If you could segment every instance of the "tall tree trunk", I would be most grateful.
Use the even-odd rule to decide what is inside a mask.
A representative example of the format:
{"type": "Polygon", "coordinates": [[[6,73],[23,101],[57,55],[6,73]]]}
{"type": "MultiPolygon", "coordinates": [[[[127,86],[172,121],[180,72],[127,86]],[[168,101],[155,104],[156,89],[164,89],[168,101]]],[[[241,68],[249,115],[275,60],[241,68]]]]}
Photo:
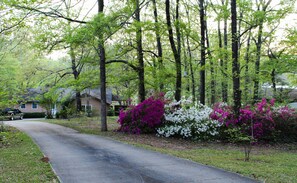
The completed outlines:
{"type": "Polygon", "coordinates": [[[189,63],[190,71],[191,79],[192,89],[191,87],[192,91],[192,99],[194,103],[196,100],[196,85],[194,73],[192,59],[193,61],[192,56],[192,52],[190,46],[189,40],[189,36],[187,34],[186,40],[187,38],[187,47],[189,58],[189,63]]]}
{"type": "MultiPolygon", "coordinates": [[[[192,88],[191,87],[192,91],[192,99],[194,103],[196,100],[196,86],[194,74],[192,60],[193,60],[192,57],[192,53],[189,40],[189,33],[186,33],[187,50],[189,58],[189,62],[190,72],[192,88]]],[[[186,7],[186,11],[188,22],[188,23],[190,26],[191,29],[190,21],[190,17],[188,9],[186,7]]]]}
{"type": "Polygon", "coordinates": [[[189,69],[189,64],[187,56],[187,50],[185,37],[186,36],[182,35],[183,51],[184,59],[185,63],[184,64],[184,75],[186,78],[186,90],[189,94],[190,92],[190,84],[189,69]]]}
{"type": "Polygon", "coordinates": [[[234,108],[234,112],[237,117],[239,117],[241,104],[241,100],[240,81],[240,71],[238,59],[238,48],[237,21],[237,17],[236,0],[231,0],[231,19],[232,39],[232,68],[233,88],[233,92],[234,108]]]}
{"type": "MultiPolygon", "coordinates": [[[[144,101],[145,99],[145,91],[144,74],[144,64],[142,40],[142,30],[141,26],[137,26],[136,31],[137,52],[138,62],[138,69],[139,89],[138,93],[140,102],[144,101]]],[[[140,22],[140,9],[139,0],[136,0],[135,2],[136,7],[135,14],[135,20],[138,22],[140,22]]]]}
{"type": "MultiPolygon", "coordinates": [[[[224,71],[225,72],[223,68],[224,68],[224,60],[221,54],[220,53],[219,60],[222,75],[221,86],[221,90],[222,98],[223,102],[227,102],[225,96],[225,75],[224,71]]],[[[223,51],[222,35],[221,31],[220,20],[218,20],[218,37],[220,52],[223,51]]]]}
{"type": "Polygon", "coordinates": [[[241,43],[241,35],[240,37],[241,33],[242,24],[243,16],[243,11],[241,10],[240,12],[238,24],[238,57],[240,58],[241,43]]]}
{"type": "MultiPolygon", "coordinates": [[[[258,35],[256,45],[256,53],[255,70],[254,88],[254,94],[253,99],[255,103],[258,99],[259,100],[259,80],[260,74],[259,76],[260,70],[260,63],[262,46],[263,39],[262,41],[263,33],[263,27],[265,17],[261,17],[260,18],[259,22],[258,35]]],[[[273,0],[269,0],[266,2],[262,0],[261,3],[258,4],[258,8],[257,11],[260,12],[264,12],[264,16],[268,6],[269,6],[272,1],[273,0]],[[260,6],[262,6],[262,8],[260,11],[260,6]]]]}
{"type": "Polygon", "coordinates": [[[201,46],[200,53],[201,57],[200,61],[201,65],[200,76],[200,102],[203,104],[205,104],[205,59],[206,61],[205,56],[206,55],[205,48],[205,23],[204,18],[205,20],[204,9],[204,0],[199,0],[199,4],[200,20],[200,30],[201,38],[200,42],[201,46]]]}
{"type": "MultiPolygon", "coordinates": [[[[104,39],[103,35],[104,36],[102,32],[98,32],[99,43],[98,46],[99,51],[100,67],[100,82],[101,100],[101,131],[107,131],[107,114],[106,107],[107,109],[106,92],[106,68],[105,63],[106,59],[105,56],[104,39]]],[[[104,0],[98,0],[98,14],[99,14],[103,13],[104,7],[104,0]]]]}
{"type": "MultiPolygon", "coordinates": [[[[274,67],[271,72],[270,74],[271,78],[273,93],[273,97],[276,97],[276,90],[277,92],[276,87],[276,68],[274,67]]],[[[276,66],[278,62],[278,58],[281,56],[282,52],[282,50],[279,54],[279,55],[274,54],[272,50],[269,47],[267,53],[267,54],[269,58],[271,63],[276,62],[276,66]]]]}
{"type": "Polygon", "coordinates": [[[170,12],[170,1],[168,0],[165,1],[166,9],[166,21],[168,32],[169,40],[172,51],[174,55],[176,70],[176,76],[175,95],[175,100],[178,101],[181,99],[181,88],[182,84],[181,77],[181,68],[180,43],[180,37],[179,18],[179,0],[177,0],[176,5],[176,19],[177,23],[176,25],[177,43],[178,47],[176,47],[174,39],[171,21],[170,12]]]}
{"type": "MultiPolygon", "coordinates": [[[[214,104],[216,101],[216,90],[215,73],[213,59],[213,58],[210,48],[210,44],[208,32],[208,28],[206,19],[204,20],[205,22],[206,43],[207,53],[209,57],[210,68],[211,80],[211,84],[210,88],[211,92],[211,104],[214,104]]],[[[205,15],[206,17],[206,12],[205,15]]]]}
{"type": "MultiPolygon", "coordinates": [[[[75,80],[78,80],[80,72],[79,74],[79,70],[78,72],[77,68],[75,54],[73,49],[71,45],[70,46],[70,53],[71,61],[72,67],[71,65],[72,70],[72,74],[73,74],[75,80]]],[[[81,98],[81,94],[79,90],[78,92],[77,88],[75,92],[76,106],[76,111],[78,112],[82,111],[81,98]]]]}
{"type": "MultiPolygon", "coordinates": [[[[228,101],[228,75],[227,77],[228,69],[228,34],[227,30],[228,26],[227,21],[228,21],[228,17],[224,17],[224,30],[223,34],[224,44],[224,58],[223,56],[224,61],[222,62],[223,66],[222,71],[223,69],[223,76],[222,91],[223,101],[227,103],[228,101]]],[[[225,3],[224,0],[223,3],[225,3]]]]}
{"type": "Polygon", "coordinates": [[[259,80],[260,64],[261,52],[262,42],[263,26],[263,22],[261,22],[259,26],[258,33],[257,41],[256,46],[256,53],[255,70],[254,87],[254,93],[253,97],[254,103],[258,100],[259,100],[259,80]]]}
{"type": "MultiPolygon", "coordinates": [[[[159,72],[163,72],[164,67],[163,62],[163,52],[160,33],[160,28],[158,20],[158,13],[157,9],[156,0],[152,0],[153,4],[154,12],[155,28],[156,40],[157,44],[158,58],[159,72]]],[[[164,88],[164,83],[162,79],[160,82],[160,86],[159,87],[161,92],[164,88]]]]}
{"type": "Polygon", "coordinates": [[[276,92],[276,70],[274,67],[271,72],[271,78],[273,91],[273,95],[275,98],[276,92]]]}
{"type": "Polygon", "coordinates": [[[248,91],[250,90],[249,87],[250,80],[249,73],[249,65],[250,53],[249,55],[250,51],[250,45],[251,35],[251,31],[250,29],[247,41],[246,49],[245,58],[245,79],[244,94],[244,98],[246,103],[248,100],[248,91]]]}

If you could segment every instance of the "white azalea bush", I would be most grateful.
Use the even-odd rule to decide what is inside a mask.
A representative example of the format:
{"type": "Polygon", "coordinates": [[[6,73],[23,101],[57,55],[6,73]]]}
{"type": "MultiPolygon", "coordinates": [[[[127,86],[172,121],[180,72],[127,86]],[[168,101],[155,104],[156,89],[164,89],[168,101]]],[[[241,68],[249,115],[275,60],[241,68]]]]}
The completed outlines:
{"type": "Polygon", "coordinates": [[[167,109],[165,113],[165,119],[166,121],[163,126],[157,129],[157,135],[167,137],[177,137],[188,138],[197,140],[201,140],[214,139],[219,133],[219,129],[221,125],[217,120],[210,119],[209,115],[213,110],[210,108],[199,103],[194,105],[190,105],[190,100],[183,99],[178,102],[172,102],[171,104],[167,105],[167,109]]]}

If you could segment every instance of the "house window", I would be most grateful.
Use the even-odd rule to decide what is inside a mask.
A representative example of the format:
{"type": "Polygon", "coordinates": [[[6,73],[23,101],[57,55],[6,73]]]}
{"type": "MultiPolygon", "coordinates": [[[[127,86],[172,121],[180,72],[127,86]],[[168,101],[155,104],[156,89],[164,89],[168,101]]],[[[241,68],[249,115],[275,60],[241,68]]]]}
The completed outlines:
{"type": "Polygon", "coordinates": [[[23,109],[27,108],[26,107],[26,104],[21,104],[20,108],[23,109]]]}
{"type": "Polygon", "coordinates": [[[92,106],[90,105],[82,105],[82,111],[87,112],[87,111],[91,111],[92,110],[92,106]]]}
{"type": "Polygon", "coordinates": [[[37,103],[32,103],[32,109],[37,109],[38,106],[37,103]]]}

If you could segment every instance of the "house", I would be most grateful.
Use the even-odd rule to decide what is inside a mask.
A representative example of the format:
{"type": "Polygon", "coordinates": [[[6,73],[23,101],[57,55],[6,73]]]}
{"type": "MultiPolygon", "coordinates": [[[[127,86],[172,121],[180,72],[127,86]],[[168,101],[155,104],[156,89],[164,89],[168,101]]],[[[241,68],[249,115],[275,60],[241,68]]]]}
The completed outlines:
{"type": "MultiPolygon", "coordinates": [[[[86,112],[88,111],[92,111],[92,114],[95,115],[99,115],[101,110],[101,94],[100,89],[86,89],[81,92],[81,100],[82,110],[86,112]]],[[[107,89],[106,91],[107,109],[107,111],[110,107],[112,103],[112,91],[111,89],[107,89]]]]}
{"type": "Polygon", "coordinates": [[[46,109],[40,105],[39,101],[37,99],[38,96],[42,94],[42,90],[39,88],[35,89],[28,89],[26,94],[22,96],[22,99],[17,106],[14,107],[17,108],[22,111],[25,115],[26,117],[26,114],[34,113],[35,114],[40,113],[39,117],[40,116],[44,116],[46,109]]]}
{"type": "MultiPolygon", "coordinates": [[[[75,90],[68,88],[59,88],[57,91],[58,97],[55,103],[51,104],[46,104],[46,108],[44,103],[42,106],[37,99],[41,97],[45,92],[39,88],[35,89],[28,89],[27,94],[22,97],[23,98],[19,105],[15,108],[19,108],[23,113],[42,113],[43,115],[46,113],[49,115],[55,116],[57,112],[62,111],[64,107],[76,109],[76,101],[75,97],[76,95],[75,90]]],[[[91,89],[87,88],[80,92],[81,96],[81,101],[82,111],[86,112],[91,112],[92,115],[99,115],[101,110],[101,93],[99,88],[91,89]]],[[[112,105],[114,110],[114,104],[123,102],[116,96],[112,95],[112,90],[108,88],[106,91],[107,103],[107,109],[108,111],[112,105]]]]}
{"type": "Polygon", "coordinates": [[[38,101],[37,101],[28,101],[24,103],[18,105],[17,108],[21,110],[24,113],[44,113],[46,112],[46,108],[45,110],[41,105],[40,106],[38,101]]]}
{"type": "MultiPolygon", "coordinates": [[[[81,98],[82,110],[87,112],[88,111],[92,111],[92,114],[99,115],[101,110],[101,93],[99,88],[97,89],[86,89],[81,92],[81,98]]],[[[107,89],[106,91],[107,103],[107,111],[111,111],[109,112],[114,114],[112,115],[118,115],[120,110],[122,109],[126,109],[130,104],[131,106],[131,100],[125,100],[121,99],[121,97],[112,94],[112,90],[111,89],[107,89]]]]}
{"type": "MultiPolygon", "coordinates": [[[[81,97],[81,101],[82,111],[83,111],[87,113],[89,112],[93,115],[100,115],[101,109],[101,93],[100,88],[97,88],[93,89],[87,88],[80,92],[81,97]]],[[[112,94],[112,90],[109,88],[107,88],[106,93],[107,107],[107,111],[110,111],[110,113],[114,113],[115,110],[115,114],[119,114],[117,112],[120,108],[124,108],[128,106],[124,105],[123,106],[124,102],[119,97],[112,94]]],[[[59,100],[61,101],[63,97],[65,102],[66,100],[67,102],[63,104],[69,103],[67,105],[68,108],[76,108],[76,94],[74,90],[67,88],[69,89],[61,89],[60,94],[61,95],[59,100]],[[68,105],[71,104],[70,106],[68,105]]],[[[58,111],[62,110],[61,105],[59,109],[58,107],[58,111]]]]}

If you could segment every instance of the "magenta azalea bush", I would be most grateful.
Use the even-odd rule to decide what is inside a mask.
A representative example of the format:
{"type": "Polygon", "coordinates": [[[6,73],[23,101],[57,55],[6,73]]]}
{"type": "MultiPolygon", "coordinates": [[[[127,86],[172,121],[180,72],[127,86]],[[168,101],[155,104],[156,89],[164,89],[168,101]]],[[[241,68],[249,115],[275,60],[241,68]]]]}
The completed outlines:
{"type": "Polygon", "coordinates": [[[125,110],[120,111],[118,122],[120,125],[119,131],[124,132],[135,134],[150,133],[155,132],[155,129],[161,125],[164,117],[164,100],[162,96],[158,96],[160,97],[151,97],[147,99],[141,103],[135,106],[130,106],[127,110],[123,111],[125,110]]]}
{"type": "MultiPolygon", "coordinates": [[[[291,134],[296,133],[297,131],[297,116],[294,109],[291,109],[285,106],[283,107],[274,108],[274,98],[268,102],[264,97],[261,102],[257,103],[252,107],[250,106],[240,109],[240,114],[238,118],[236,118],[233,112],[232,107],[227,105],[223,103],[219,103],[214,106],[214,109],[210,116],[212,119],[217,120],[222,123],[225,131],[227,131],[230,129],[238,129],[241,133],[251,137],[259,141],[279,141],[279,138],[284,138],[286,131],[290,131],[287,126],[291,126],[291,134]]],[[[227,139],[233,137],[228,137],[228,134],[224,134],[224,132],[220,133],[225,135],[227,139]]]]}
{"type": "Polygon", "coordinates": [[[275,135],[276,141],[287,142],[297,142],[297,114],[295,110],[296,109],[290,109],[290,108],[286,106],[282,106],[274,109],[273,118],[275,122],[275,135]]]}

